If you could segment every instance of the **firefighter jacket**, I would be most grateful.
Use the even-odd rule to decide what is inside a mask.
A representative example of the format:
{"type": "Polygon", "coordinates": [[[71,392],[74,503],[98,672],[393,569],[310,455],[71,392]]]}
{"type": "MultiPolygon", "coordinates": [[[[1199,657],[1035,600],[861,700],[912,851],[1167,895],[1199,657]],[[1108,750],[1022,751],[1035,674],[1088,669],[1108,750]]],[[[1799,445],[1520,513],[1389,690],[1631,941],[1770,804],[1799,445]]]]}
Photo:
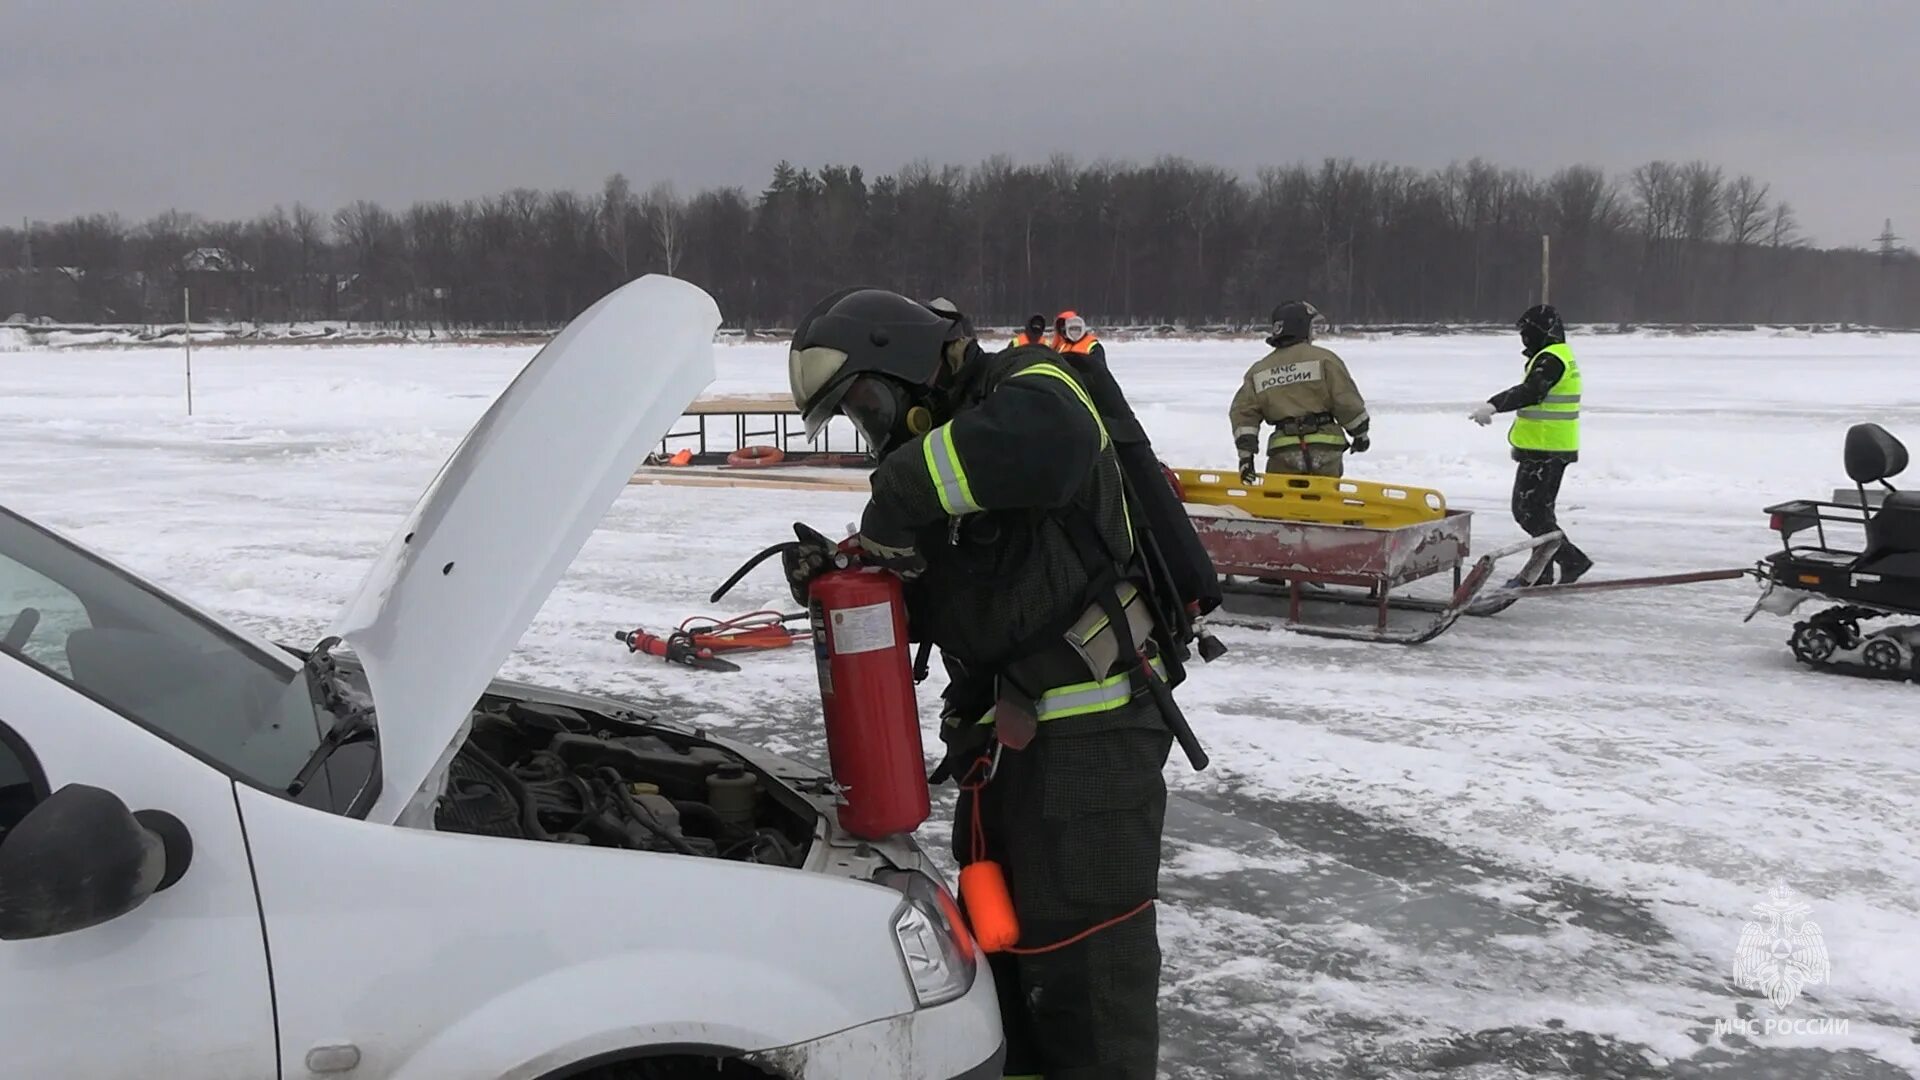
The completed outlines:
{"type": "Polygon", "coordinates": [[[1263,422],[1276,428],[1267,443],[1268,452],[1287,444],[1328,445],[1345,451],[1349,436],[1363,435],[1368,431],[1369,419],[1363,398],[1343,361],[1335,353],[1305,341],[1280,345],[1249,369],[1230,406],[1230,417],[1236,444],[1244,454],[1252,454],[1263,422]]]}
{"type": "MultiPolygon", "coordinates": [[[[957,377],[950,420],[888,454],[872,474],[872,497],[867,513],[911,532],[927,569],[906,587],[911,637],[938,645],[953,681],[947,693],[950,711],[978,717],[991,711],[998,681],[1057,645],[1077,627],[1084,629],[1101,579],[1130,599],[1138,592],[1128,579],[1134,548],[1119,459],[1088,392],[1050,349],[1033,345],[994,354],[972,351],[957,377]],[[1100,548],[1091,567],[1081,553],[1090,543],[1100,548]]],[[[1134,697],[1125,662],[1118,672],[1055,667],[1056,674],[1020,688],[1035,699],[1040,721],[1123,708],[1134,697]]]]}
{"type": "Polygon", "coordinates": [[[1569,462],[1578,461],[1581,373],[1570,348],[1563,341],[1548,344],[1526,360],[1522,382],[1488,399],[1497,412],[1517,413],[1508,435],[1515,461],[1559,460],[1569,462]]]}

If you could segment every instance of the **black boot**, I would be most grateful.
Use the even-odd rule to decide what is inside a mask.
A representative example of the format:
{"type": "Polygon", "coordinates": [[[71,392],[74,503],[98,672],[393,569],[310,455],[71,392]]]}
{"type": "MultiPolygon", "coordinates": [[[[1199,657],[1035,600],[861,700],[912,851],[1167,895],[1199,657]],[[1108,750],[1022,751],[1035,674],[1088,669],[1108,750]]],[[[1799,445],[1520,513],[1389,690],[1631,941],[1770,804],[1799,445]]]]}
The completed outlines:
{"type": "Polygon", "coordinates": [[[1572,584],[1589,572],[1594,562],[1582,552],[1577,550],[1560,561],[1560,583],[1565,584],[1572,584]]]}

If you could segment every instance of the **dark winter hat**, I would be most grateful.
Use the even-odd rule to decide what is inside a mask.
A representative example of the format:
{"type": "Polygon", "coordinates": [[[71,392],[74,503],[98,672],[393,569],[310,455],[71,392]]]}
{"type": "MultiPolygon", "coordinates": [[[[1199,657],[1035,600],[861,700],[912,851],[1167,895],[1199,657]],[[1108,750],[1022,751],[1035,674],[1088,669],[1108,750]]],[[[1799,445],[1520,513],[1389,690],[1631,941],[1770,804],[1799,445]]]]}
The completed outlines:
{"type": "Polygon", "coordinates": [[[1044,334],[1047,326],[1047,322],[1043,314],[1036,313],[1029,316],[1025,324],[1025,328],[1028,333],[1037,336],[1044,334]]]}
{"type": "Polygon", "coordinates": [[[1565,342],[1565,327],[1556,309],[1550,305],[1540,304],[1528,308],[1515,323],[1527,348],[1535,350],[1549,344],[1565,342]]]}

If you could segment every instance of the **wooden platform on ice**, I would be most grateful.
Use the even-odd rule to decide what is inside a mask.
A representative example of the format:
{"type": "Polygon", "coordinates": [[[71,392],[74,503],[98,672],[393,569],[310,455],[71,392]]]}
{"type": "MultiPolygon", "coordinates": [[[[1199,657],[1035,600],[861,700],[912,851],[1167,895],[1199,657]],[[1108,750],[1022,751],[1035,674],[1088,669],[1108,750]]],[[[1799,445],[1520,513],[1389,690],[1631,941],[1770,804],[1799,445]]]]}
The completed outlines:
{"type": "Polygon", "coordinates": [[[790,396],[783,394],[737,394],[697,398],[686,410],[684,415],[778,415],[783,414],[798,415],[799,411],[790,396]]]}
{"type": "Polygon", "coordinates": [[[698,467],[645,466],[637,470],[629,484],[657,484],[671,486],[715,488],[747,488],[866,493],[871,489],[865,472],[850,475],[846,469],[806,469],[802,467],[745,469],[698,467]]]}
{"type": "MultiPolygon", "coordinates": [[[[842,429],[843,438],[850,428],[842,421],[819,431],[817,439],[807,440],[799,411],[789,395],[780,394],[731,394],[699,397],[684,410],[681,420],[692,425],[692,430],[671,430],[663,439],[659,450],[663,458],[682,448],[691,448],[703,456],[714,450],[725,451],[756,444],[773,446],[789,453],[808,451],[820,453],[836,451],[832,437],[834,426],[842,429]],[[717,425],[717,430],[709,430],[709,423],[717,425]],[[731,438],[726,437],[729,426],[731,438]]],[[[864,444],[857,431],[852,431],[852,447],[838,449],[864,454],[864,444]]]]}

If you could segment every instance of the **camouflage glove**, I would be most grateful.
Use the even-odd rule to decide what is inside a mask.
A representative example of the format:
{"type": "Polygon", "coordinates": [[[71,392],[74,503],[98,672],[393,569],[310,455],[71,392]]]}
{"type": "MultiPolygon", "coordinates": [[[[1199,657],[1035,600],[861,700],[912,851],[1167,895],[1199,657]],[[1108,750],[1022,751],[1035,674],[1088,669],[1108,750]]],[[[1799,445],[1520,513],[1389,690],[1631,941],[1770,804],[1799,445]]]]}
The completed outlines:
{"type": "Polygon", "coordinates": [[[1243,434],[1236,437],[1235,444],[1239,454],[1239,475],[1242,483],[1250,485],[1256,482],[1259,474],[1255,468],[1254,463],[1258,448],[1258,435],[1243,434]]]}
{"type": "Polygon", "coordinates": [[[1361,432],[1350,435],[1350,449],[1352,453],[1358,454],[1365,453],[1370,447],[1370,437],[1366,432],[1361,432]]]}
{"type": "Polygon", "coordinates": [[[909,581],[919,576],[926,568],[925,560],[916,549],[911,531],[895,525],[870,501],[863,515],[857,541],[866,564],[884,568],[909,581]]]}
{"type": "Polygon", "coordinates": [[[794,527],[798,542],[782,553],[783,567],[795,602],[804,607],[810,604],[808,590],[812,580],[833,567],[836,545],[825,536],[801,523],[795,523],[794,527]]]}

